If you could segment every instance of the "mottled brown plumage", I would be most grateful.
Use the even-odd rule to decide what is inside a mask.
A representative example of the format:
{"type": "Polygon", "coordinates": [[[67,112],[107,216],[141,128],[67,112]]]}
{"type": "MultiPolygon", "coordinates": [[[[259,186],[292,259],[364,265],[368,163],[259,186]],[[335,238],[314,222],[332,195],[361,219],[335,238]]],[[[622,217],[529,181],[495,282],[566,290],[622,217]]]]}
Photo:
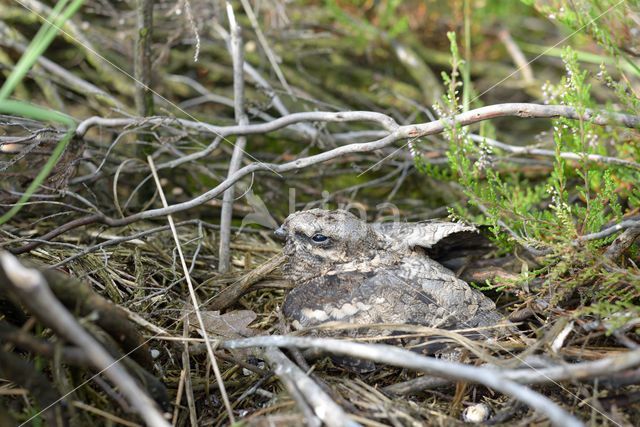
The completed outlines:
{"type": "Polygon", "coordinates": [[[276,233],[287,240],[284,249],[287,260],[282,272],[297,286],[287,295],[283,308],[284,314],[293,320],[296,327],[309,327],[332,321],[337,321],[362,325],[374,323],[391,323],[416,324],[447,329],[470,328],[494,325],[502,320],[493,302],[427,255],[428,251],[439,242],[458,234],[477,235],[475,228],[455,223],[437,222],[410,224],[367,224],[348,212],[314,209],[291,214],[276,233]]]}

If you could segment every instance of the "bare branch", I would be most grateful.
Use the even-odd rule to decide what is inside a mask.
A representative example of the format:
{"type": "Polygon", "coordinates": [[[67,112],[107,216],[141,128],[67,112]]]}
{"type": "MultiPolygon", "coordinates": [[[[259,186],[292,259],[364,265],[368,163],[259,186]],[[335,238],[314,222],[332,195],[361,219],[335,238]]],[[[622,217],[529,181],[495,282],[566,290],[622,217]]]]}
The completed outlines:
{"type": "Polygon", "coordinates": [[[15,257],[6,252],[0,252],[0,262],[2,279],[0,281],[19,297],[20,301],[37,317],[45,324],[53,329],[56,333],[83,350],[96,369],[105,374],[120,390],[131,404],[149,425],[160,426],[169,426],[169,424],[157,408],[155,404],[120,364],[85,330],[56,298],[48,286],[42,274],[36,270],[23,267],[15,257]]]}
{"type": "MultiPolygon", "coordinates": [[[[557,153],[553,150],[543,149],[525,146],[517,146],[506,144],[497,140],[485,137],[479,135],[471,134],[470,137],[473,141],[480,143],[485,143],[489,146],[497,148],[510,153],[528,155],[533,155],[549,157],[555,157],[557,153]]],[[[589,162],[619,165],[635,169],[640,170],[640,164],[632,161],[617,158],[586,153],[560,152],[560,157],[566,159],[579,161],[586,160],[589,162]]]]}
{"type": "Polygon", "coordinates": [[[526,84],[533,84],[535,81],[533,71],[529,62],[515,41],[514,41],[507,28],[503,28],[498,31],[498,37],[504,45],[515,64],[518,68],[517,69],[521,74],[523,79],[526,84]]]}
{"type": "Polygon", "coordinates": [[[625,220],[598,232],[593,233],[582,236],[578,238],[578,242],[593,240],[604,238],[626,229],[638,227],[640,226],[640,220],[625,220]]]}
{"type": "MultiPolygon", "coordinates": [[[[291,114],[267,79],[264,78],[250,63],[245,61],[243,65],[244,71],[254,82],[257,87],[265,92],[270,98],[276,110],[283,116],[291,114]]],[[[311,126],[303,123],[294,126],[296,130],[306,139],[312,140],[318,136],[318,131],[311,126]]],[[[224,98],[224,103],[222,97],[209,93],[202,85],[189,83],[191,86],[211,99],[218,99],[217,102],[232,106],[233,102],[224,98]]],[[[214,29],[227,43],[230,37],[228,32],[220,25],[214,21],[212,25],[214,29]]],[[[256,108],[250,108],[249,113],[262,117],[269,116],[256,108]]]]}
{"type": "Polygon", "coordinates": [[[175,123],[187,129],[219,136],[262,134],[278,130],[288,126],[304,122],[322,121],[327,122],[340,122],[363,121],[377,122],[385,129],[391,132],[399,126],[391,117],[381,113],[366,111],[349,111],[347,112],[310,112],[294,113],[275,119],[271,122],[246,125],[218,126],[202,122],[197,122],[184,119],[158,116],[145,118],[106,118],[95,116],[82,121],[76,130],[76,135],[82,137],[93,126],[112,127],[122,127],[134,125],[168,125],[175,123]]]}
{"type": "Polygon", "coordinates": [[[330,427],[356,426],[360,425],[353,421],[349,420],[342,408],[338,405],[303,371],[283,354],[280,350],[274,347],[269,347],[265,349],[264,354],[267,361],[273,368],[276,374],[286,386],[292,396],[298,403],[298,405],[304,414],[307,422],[310,426],[319,425],[319,419],[330,427]],[[308,403],[312,406],[313,412],[309,415],[308,403]]]}
{"type": "Polygon", "coordinates": [[[488,368],[476,367],[438,359],[421,356],[411,351],[388,345],[355,343],[337,339],[282,336],[263,336],[251,338],[220,342],[221,347],[231,349],[274,346],[316,349],[335,354],[374,361],[425,372],[436,376],[465,381],[476,382],[515,398],[546,415],[556,426],[583,426],[583,423],[568,413],[548,398],[507,378],[502,371],[488,368]]]}

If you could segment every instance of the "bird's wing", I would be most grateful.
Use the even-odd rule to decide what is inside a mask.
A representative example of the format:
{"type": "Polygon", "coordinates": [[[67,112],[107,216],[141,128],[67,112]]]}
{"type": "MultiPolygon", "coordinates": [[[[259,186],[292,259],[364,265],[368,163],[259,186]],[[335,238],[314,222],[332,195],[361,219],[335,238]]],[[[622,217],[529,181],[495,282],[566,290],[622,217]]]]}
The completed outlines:
{"type": "Polygon", "coordinates": [[[437,221],[425,221],[416,223],[399,223],[395,222],[375,223],[372,224],[373,228],[380,233],[394,240],[406,242],[407,246],[420,246],[426,248],[430,248],[447,237],[455,235],[462,235],[477,234],[478,230],[473,226],[458,223],[437,221]]]}
{"type": "Polygon", "coordinates": [[[457,269],[461,265],[463,260],[470,256],[482,256],[492,249],[492,244],[485,236],[480,233],[476,227],[457,223],[436,221],[414,223],[373,223],[374,229],[388,238],[397,245],[416,250],[423,250],[427,256],[453,269],[457,269]]]}
{"type": "Polygon", "coordinates": [[[293,289],[286,297],[283,309],[284,315],[299,322],[299,326],[307,327],[333,321],[365,325],[377,323],[415,323],[424,324],[424,317],[419,315],[424,304],[419,288],[382,268],[374,270],[366,270],[332,272],[308,281],[293,289]]]}
{"type": "Polygon", "coordinates": [[[299,322],[299,326],[305,327],[312,326],[331,321],[351,322],[355,314],[366,309],[357,293],[357,288],[370,277],[375,274],[370,271],[351,271],[347,272],[333,272],[327,273],[305,282],[296,287],[286,296],[282,312],[288,317],[299,322]]]}
{"type": "Polygon", "coordinates": [[[286,298],[283,310],[286,316],[299,322],[299,326],[306,327],[333,321],[365,325],[374,323],[415,324],[446,329],[469,328],[492,325],[499,322],[502,317],[496,310],[493,302],[478,291],[471,289],[467,283],[455,277],[451,272],[434,261],[424,257],[412,257],[401,264],[388,268],[380,268],[373,271],[355,271],[330,273],[307,282],[293,289],[286,298]]]}
{"type": "MultiPolygon", "coordinates": [[[[375,323],[420,325],[434,328],[450,330],[456,329],[469,338],[478,339],[501,335],[504,328],[492,328],[504,322],[503,316],[496,311],[495,303],[479,292],[470,288],[467,283],[458,279],[449,271],[429,259],[434,268],[425,268],[422,264],[415,270],[406,263],[393,269],[381,270],[374,276],[364,281],[357,291],[356,300],[366,300],[365,306],[372,307],[368,310],[359,312],[353,322],[358,324],[375,323]]],[[[433,354],[443,351],[448,346],[435,336],[428,339],[416,339],[402,340],[403,344],[426,354],[433,354]]],[[[387,331],[390,337],[404,334],[389,327],[387,331]]],[[[380,329],[367,332],[368,336],[381,335],[380,329]]]]}

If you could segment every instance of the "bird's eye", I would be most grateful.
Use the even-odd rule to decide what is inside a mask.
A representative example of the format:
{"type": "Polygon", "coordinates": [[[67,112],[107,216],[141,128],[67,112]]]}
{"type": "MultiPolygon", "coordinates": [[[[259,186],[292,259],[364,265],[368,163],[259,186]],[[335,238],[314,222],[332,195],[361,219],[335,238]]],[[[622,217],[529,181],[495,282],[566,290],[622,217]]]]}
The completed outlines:
{"type": "Polygon", "coordinates": [[[322,234],[318,233],[317,233],[313,235],[311,239],[315,242],[317,243],[321,243],[327,241],[328,239],[328,237],[322,234]]]}

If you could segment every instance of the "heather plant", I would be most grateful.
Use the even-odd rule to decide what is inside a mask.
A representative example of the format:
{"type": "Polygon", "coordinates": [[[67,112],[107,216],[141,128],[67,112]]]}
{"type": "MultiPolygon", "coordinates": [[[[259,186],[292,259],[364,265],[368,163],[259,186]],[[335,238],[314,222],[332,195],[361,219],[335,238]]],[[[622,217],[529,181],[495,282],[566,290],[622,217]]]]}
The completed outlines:
{"type": "MultiPolygon", "coordinates": [[[[553,144],[553,156],[548,173],[531,176],[519,171],[502,167],[509,161],[509,153],[487,144],[483,138],[493,138],[496,131],[493,127],[483,126],[476,129],[480,137],[472,139],[472,130],[449,121],[444,135],[448,145],[448,163],[445,167],[429,165],[418,153],[419,144],[412,145],[417,167],[434,178],[449,182],[464,193],[468,204],[460,203],[449,211],[453,218],[464,219],[489,226],[500,249],[507,253],[521,245],[534,257],[539,265],[535,271],[524,268],[523,275],[527,280],[537,275],[541,280],[540,293],[549,297],[553,304],[578,296],[580,313],[596,313],[609,318],[614,313],[631,316],[638,313],[637,301],[640,294],[640,275],[636,265],[620,267],[602,257],[602,253],[616,236],[590,240],[589,235],[621,221],[625,215],[638,211],[640,174],[637,168],[627,165],[594,161],[593,155],[613,157],[637,162],[640,157],[637,146],[631,142],[637,131],[622,131],[593,124],[590,119],[552,119],[549,144],[553,144]]],[[[594,75],[580,64],[577,51],[567,46],[561,53],[566,73],[556,84],[546,82],[542,88],[544,103],[574,107],[582,118],[588,110],[616,110],[638,115],[638,99],[626,79],[613,79],[603,63],[598,74],[594,75]],[[609,101],[605,106],[596,104],[592,96],[592,87],[595,83],[606,87],[609,101]]],[[[460,55],[455,34],[449,33],[451,45],[451,72],[442,75],[447,94],[433,108],[444,121],[468,108],[460,99],[469,99],[470,88],[465,87],[460,78],[468,64],[460,55]]],[[[596,40],[620,60],[620,51],[615,48],[611,37],[604,37],[602,28],[588,27],[597,36],[596,40]]],[[[637,247],[631,247],[631,254],[637,253],[637,247]]],[[[616,73],[625,73],[619,66],[616,73]]]]}

